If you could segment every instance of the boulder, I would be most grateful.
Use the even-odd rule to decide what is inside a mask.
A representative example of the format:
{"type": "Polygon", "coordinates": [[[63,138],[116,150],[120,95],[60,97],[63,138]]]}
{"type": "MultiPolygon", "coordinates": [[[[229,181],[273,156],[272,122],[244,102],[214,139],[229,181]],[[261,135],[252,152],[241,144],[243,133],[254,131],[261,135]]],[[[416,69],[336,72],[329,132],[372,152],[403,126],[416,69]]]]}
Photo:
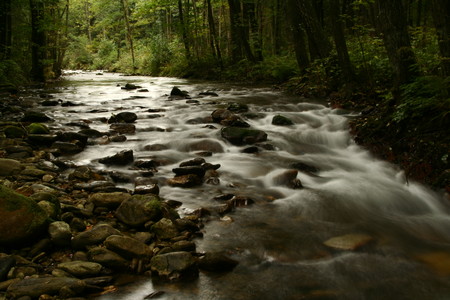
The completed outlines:
{"type": "Polygon", "coordinates": [[[90,138],[96,138],[101,137],[105,135],[105,133],[103,133],[97,130],[93,129],[84,129],[77,132],[80,134],[82,134],[89,137],[90,138]]]}
{"type": "Polygon", "coordinates": [[[113,269],[117,269],[123,272],[128,268],[129,262],[118,254],[112,251],[102,247],[96,247],[88,250],[88,257],[90,261],[96,262],[102,265],[113,269]]]}
{"type": "Polygon", "coordinates": [[[133,193],[134,194],[142,194],[140,195],[146,194],[150,194],[159,195],[159,186],[156,184],[150,184],[146,185],[136,185],[134,190],[133,193]]]}
{"type": "Polygon", "coordinates": [[[85,261],[72,261],[68,262],[64,262],[57,265],[57,269],[58,268],[78,278],[93,277],[99,275],[102,270],[102,265],[98,263],[85,261]]]}
{"type": "Polygon", "coordinates": [[[204,169],[200,166],[187,166],[185,167],[180,167],[172,169],[172,171],[177,175],[175,176],[180,176],[185,175],[194,174],[201,178],[204,177],[205,173],[205,169],[204,169]]]}
{"type": "Polygon", "coordinates": [[[132,123],[136,121],[137,120],[137,116],[135,113],[129,112],[120,112],[119,114],[111,116],[108,121],[109,124],[114,123],[132,123]]]}
{"type": "Polygon", "coordinates": [[[95,193],[90,196],[89,199],[95,206],[100,207],[105,207],[111,209],[117,209],[123,201],[127,200],[131,198],[131,195],[127,193],[121,192],[114,192],[112,193],[95,193]]]}
{"type": "Polygon", "coordinates": [[[294,122],[288,118],[284,116],[280,115],[277,115],[273,117],[272,122],[273,125],[284,126],[294,125],[294,122]]]}
{"type": "Polygon", "coordinates": [[[58,138],[57,135],[51,134],[29,134],[28,137],[27,141],[30,145],[41,146],[49,146],[53,144],[57,139],[58,138]]]}
{"type": "Polygon", "coordinates": [[[58,133],[58,140],[63,142],[67,142],[76,144],[83,148],[87,145],[88,137],[87,135],[82,134],[78,132],[61,132],[63,133],[58,133]]]}
{"type": "Polygon", "coordinates": [[[57,141],[53,143],[51,147],[56,149],[62,154],[66,155],[75,154],[79,153],[83,151],[83,149],[81,146],[81,145],[69,142],[65,142],[57,141]]]}
{"type": "Polygon", "coordinates": [[[117,235],[114,235],[109,237],[105,240],[104,244],[106,248],[120,255],[125,258],[129,259],[138,258],[143,258],[150,257],[152,253],[150,247],[144,243],[136,239],[130,237],[117,235]]]}
{"type": "Polygon", "coordinates": [[[155,223],[151,228],[152,230],[158,238],[162,240],[166,239],[170,239],[176,237],[180,233],[175,225],[171,220],[166,218],[162,218],[162,219],[155,223]]]}
{"type": "Polygon", "coordinates": [[[22,127],[14,126],[6,126],[4,129],[4,133],[7,138],[22,138],[26,136],[27,134],[26,129],[25,131],[22,127]]]}
{"type": "Polygon", "coordinates": [[[20,173],[24,168],[22,164],[18,161],[12,159],[0,158],[0,176],[7,176],[16,175],[20,173]]]}
{"type": "Polygon", "coordinates": [[[21,120],[23,122],[47,122],[53,120],[42,112],[30,111],[28,111],[24,113],[24,115],[21,120]]]}
{"type": "Polygon", "coordinates": [[[185,98],[189,97],[188,93],[185,91],[180,90],[179,88],[175,86],[175,87],[172,88],[170,95],[172,97],[176,97],[185,98]]]}
{"type": "Polygon", "coordinates": [[[160,198],[156,195],[152,194],[148,194],[144,195],[134,195],[130,198],[123,201],[116,211],[116,217],[122,222],[130,226],[134,227],[138,227],[143,226],[146,222],[151,221],[158,221],[162,216],[162,211],[161,202],[160,198]]]}
{"type": "Polygon", "coordinates": [[[133,150],[124,150],[112,156],[106,157],[99,160],[100,163],[108,165],[126,165],[131,163],[134,161],[133,150]]]}
{"type": "Polygon", "coordinates": [[[6,280],[9,272],[16,264],[16,259],[12,256],[8,256],[0,258],[0,282],[2,282],[6,280]]]}
{"type": "Polygon", "coordinates": [[[70,226],[66,222],[60,221],[55,221],[50,224],[48,230],[50,237],[51,241],[56,245],[61,246],[67,246],[71,244],[72,233],[71,232],[70,226]]]}
{"type": "Polygon", "coordinates": [[[39,207],[36,202],[29,198],[17,193],[10,189],[0,184],[0,245],[20,244],[30,242],[31,238],[38,238],[44,231],[47,224],[47,213],[39,207]]]}
{"type": "Polygon", "coordinates": [[[61,290],[66,290],[68,289],[73,292],[72,296],[76,295],[80,295],[84,290],[86,286],[85,282],[81,280],[75,278],[65,277],[42,277],[38,278],[27,278],[17,282],[15,282],[9,286],[6,293],[15,299],[25,296],[31,297],[36,299],[43,295],[59,295],[61,290]]]}
{"type": "Polygon", "coordinates": [[[92,170],[89,167],[85,166],[78,166],[73,172],[69,174],[68,179],[71,180],[78,180],[86,182],[92,179],[92,178],[94,174],[92,170]]]}
{"type": "Polygon", "coordinates": [[[267,140],[267,135],[264,131],[252,129],[235,127],[224,127],[221,131],[221,136],[232,144],[237,145],[256,144],[254,143],[262,142],[267,140]]]}
{"type": "Polygon", "coordinates": [[[126,83],[124,87],[121,87],[121,89],[126,90],[133,90],[142,88],[143,87],[130,83],[126,83]]]}
{"type": "Polygon", "coordinates": [[[204,256],[199,259],[198,263],[200,269],[213,272],[224,272],[231,271],[239,262],[226,256],[223,252],[207,252],[204,256]]]}
{"type": "Polygon", "coordinates": [[[29,134],[49,134],[50,132],[49,128],[45,125],[40,123],[33,123],[26,127],[29,134]]]}
{"type": "Polygon", "coordinates": [[[173,178],[167,180],[167,184],[171,186],[176,187],[188,188],[198,186],[202,184],[202,178],[194,174],[187,174],[189,175],[185,175],[177,176],[173,178]]]}
{"type": "Polygon", "coordinates": [[[204,159],[200,157],[196,157],[198,158],[194,158],[194,159],[182,162],[179,166],[181,167],[194,166],[199,166],[205,163],[206,162],[205,159],[204,159]]]}
{"type": "Polygon", "coordinates": [[[188,252],[178,251],[180,252],[173,252],[161,255],[157,255],[152,258],[150,263],[152,274],[156,275],[163,279],[172,280],[187,278],[194,278],[198,276],[198,266],[194,257],[188,252]]]}
{"type": "Polygon", "coordinates": [[[121,235],[120,231],[107,224],[100,224],[95,226],[90,230],[82,232],[75,236],[72,240],[72,247],[75,249],[83,249],[87,246],[97,245],[102,243],[106,238],[112,235],[121,235]]]}

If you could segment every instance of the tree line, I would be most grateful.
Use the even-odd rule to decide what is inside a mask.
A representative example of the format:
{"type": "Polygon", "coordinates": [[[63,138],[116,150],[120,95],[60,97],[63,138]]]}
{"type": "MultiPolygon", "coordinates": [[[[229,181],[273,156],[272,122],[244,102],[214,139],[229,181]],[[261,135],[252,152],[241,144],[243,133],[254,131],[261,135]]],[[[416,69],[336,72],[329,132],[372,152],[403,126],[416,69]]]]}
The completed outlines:
{"type": "Polygon", "coordinates": [[[445,78],[450,74],[450,23],[449,19],[450,1],[432,0],[152,0],[1,0],[0,5],[0,81],[6,82],[18,74],[36,82],[60,76],[62,68],[98,69],[155,75],[193,76],[218,78],[226,76],[233,79],[237,74],[281,81],[297,76],[305,80],[312,80],[317,77],[335,78],[332,83],[339,86],[364,85],[376,86],[380,81],[389,80],[395,90],[419,76],[431,74],[445,78]]]}

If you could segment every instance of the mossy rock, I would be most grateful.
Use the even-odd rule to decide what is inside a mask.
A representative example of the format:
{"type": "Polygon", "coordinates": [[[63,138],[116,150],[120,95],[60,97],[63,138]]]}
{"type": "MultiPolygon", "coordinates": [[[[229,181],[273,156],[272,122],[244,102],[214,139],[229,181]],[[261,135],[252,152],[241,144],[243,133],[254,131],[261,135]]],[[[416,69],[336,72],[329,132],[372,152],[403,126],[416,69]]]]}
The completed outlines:
{"type": "Polygon", "coordinates": [[[7,138],[23,138],[27,134],[25,130],[23,128],[16,126],[8,126],[4,128],[4,133],[7,138]]]}
{"type": "Polygon", "coordinates": [[[27,129],[28,133],[33,134],[49,134],[50,132],[49,128],[45,125],[40,123],[33,123],[28,126],[27,125],[27,129]]]}
{"type": "Polygon", "coordinates": [[[273,117],[272,122],[273,125],[284,126],[294,125],[294,122],[288,118],[284,116],[280,115],[277,115],[273,117]]]}
{"type": "Polygon", "coordinates": [[[134,195],[130,198],[123,201],[116,211],[116,217],[122,222],[130,226],[134,227],[138,227],[143,226],[146,222],[151,221],[155,222],[161,219],[162,215],[162,210],[161,201],[159,197],[155,195],[151,194],[145,195],[134,195]]]}
{"type": "Polygon", "coordinates": [[[47,222],[47,213],[39,207],[35,201],[16,192],[0,184],[0,245],[23,244],[30,242],[30,238],[37,238],[44,232],[47,222]]]}

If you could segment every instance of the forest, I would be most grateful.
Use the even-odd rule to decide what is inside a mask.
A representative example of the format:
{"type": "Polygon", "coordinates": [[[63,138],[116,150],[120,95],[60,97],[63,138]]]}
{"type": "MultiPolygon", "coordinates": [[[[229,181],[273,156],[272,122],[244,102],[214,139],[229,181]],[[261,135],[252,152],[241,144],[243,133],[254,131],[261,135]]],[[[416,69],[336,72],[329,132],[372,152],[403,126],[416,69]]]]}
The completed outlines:
{"type": "Polygon", "coordinates": [[[51,81],[59,77],[63,69],[99,70],[156,76],[167,76],[273,84],[305,97],[329,97],[333,106],[361,111],[363,117],[353,121],[352,127],[357,141],[371,148],[382,157],[400,164],[412,176],[438,187],[448,187],[449,178],[448,163],[448,136],[450,104],[449,96],[450,50],[450,2],[437,0],[169,0],[3,0],[0,4],[0,82],[2,89],[11,90],[37,82],[51,81]]]}

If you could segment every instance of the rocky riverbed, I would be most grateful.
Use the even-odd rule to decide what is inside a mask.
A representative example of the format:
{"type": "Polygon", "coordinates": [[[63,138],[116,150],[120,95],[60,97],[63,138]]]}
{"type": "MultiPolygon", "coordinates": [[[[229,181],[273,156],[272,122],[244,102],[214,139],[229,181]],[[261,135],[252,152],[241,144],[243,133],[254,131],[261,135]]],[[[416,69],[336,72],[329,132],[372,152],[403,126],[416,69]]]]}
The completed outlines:
{"type": "MultiPolygon", "coordinates": [[[[101,294],[115,289],[117,275],[127,273],[156,277],[161,280],[187,280],[198,276],[199,269],[211,272],[223,272],[233,269],[238,262],[219,252],[197,253],[194,238],[202,238],[203,218],[213,216],[220,218],[238,207],[250,205],[254,201],[247,197],[229,194],[216,197],[219,204],[215,207],[201,208],[181,218],[176,209],[183,203],[175,200],[167,201],[159,197],[159,185],[152,178],[153,173],[157,172],[158,162],[151,160],[135,160],[132,150],[122,151],[114,155],[101,158],[99,162],[106,165],[127,165],[140,176],[132,179],[123,174],[96,171],[87,166],[76,166],[59,157],[82,152],[87,144],[124,142],[128,133],[132,133],[137,116],[130,112],[122,112],[103,122],[110,124],[111,131],[102,133],[90,128],[88,124],[80,124],[80,131],[53,131],[45,124],[52,121],[52,117],[38,111],[40,106],[61,105],[58,101],[44,99],[39,102],[22,102],[14,96],[4,96],[2,102],[2,114],[0,146],[0,291],[5,299],[65,299],[85,297],[101,294]],[[116,182],[134,181],[134,190],[117,187],[116,182]]],[[[219,145],[206,143],[198,146],[198,158],[182,162],[178,168],[173,169],[174,177],[167,180],[168,185],[185,188],[207,184],[217,184],[219,177],[218,170],[221,166],[208,163],[206,159],[219,145]]],[[[247,108],[233,104],[227,109],[219,109],[212,112],[208,121],[226,125],[222,131],[223,138],[237,145],[253,144],[265,141],[268,134],[252,128],[233,112],[247,108]]],[[[301,183],[290,173],[279,177],[280,183],[295,188],[301,188],[301,183]]],[[[188,95],[178,95],[175,87],[170,97],[186,99],[188,95]]]]}

